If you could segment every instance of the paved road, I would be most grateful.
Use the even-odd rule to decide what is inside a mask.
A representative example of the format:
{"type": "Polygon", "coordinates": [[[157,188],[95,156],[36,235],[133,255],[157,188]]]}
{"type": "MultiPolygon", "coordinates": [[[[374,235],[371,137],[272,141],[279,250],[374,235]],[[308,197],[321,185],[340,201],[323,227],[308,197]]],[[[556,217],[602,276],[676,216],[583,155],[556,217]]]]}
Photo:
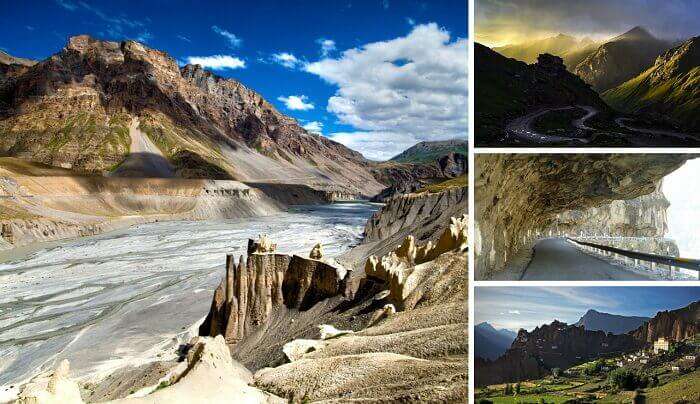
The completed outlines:
{"type": "Polygon", "coordinates": [[[138,119],[133,119],[129,127],[129,133],[131,138],[130,153],[120,166],[110,174],[110,176],[123,177],[164,178],[169,178],[176,177],[173,168],[157,146],[138,128],[139,124],[138,119]]]}
{"type": "Polygon", "coordinates": [[[589,106],[582,106],[578,105],[574,106],[557,108],[547,108],[526,115],[516,119],[507,124],[506,128],[506,132],[522,140],[532,143],[546,144],[551,143],[573,142],[585,144],[589,141],[587,139],[563,136],[551,135],[547,135],[536,132],[532,127],[532,123],[538,118],[547,113],[554,111],[561,111],[579,108],[587,111],[587,115],[579,119],[572,121],[572,125],[577,128],[583,130],[594,130],[583,123],[599,111],[589,106]]]}
{"type": "Polygon", "coordinates": [[[684,134],[677,132],[663,130],[651,129],[639,128],[631,126],[625,123],[625,121],[629,121],[633,119],[627,118],[618,118],[614,120],[618,125],[622,127],[636,132],[653,135],[664,136],[672,137],[684,140],[695,140],[694,138],[684,134]]]}
{"type": "Polygon", "coordinates": [[[551,238],[542,240],[536,244],[533,258],[523,274],[522,280],[546,280],[550,281],[569,280],[650,280],[651,278],[613,265],[603,260],[580,251],[561,238],[551,238]]]}

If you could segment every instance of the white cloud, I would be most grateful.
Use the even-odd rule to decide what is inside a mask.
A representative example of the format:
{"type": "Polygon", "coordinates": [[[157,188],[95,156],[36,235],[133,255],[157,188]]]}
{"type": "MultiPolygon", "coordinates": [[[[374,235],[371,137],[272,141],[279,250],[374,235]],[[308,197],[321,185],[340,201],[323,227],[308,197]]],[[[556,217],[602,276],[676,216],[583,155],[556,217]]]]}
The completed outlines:
{"type": "Polygon", "coordinates": [[[510,310],[509,309],[508,314],[514,314],[519,315],[521,314],[519,310],[510,310]]]}
{"type": "Polygon", "coordinates": [[[222,36],[227,39],[231,48],[236,48],[240,46],[242,42],[242,40],[234,34],[230,32],[215,25],[210,28],[216,33],[222,36]]]}
{"type": "Polygon", "coordinates": [[[149,40],[153,38],[152,34],[148,31],[144,31],[136,36],[134,39],[138,42],[145,43],[149,41],[149,40]]]}
{"type": "Polygon", "coordinates": [[[305,70],[338,87],[337,91],[328,101],[328,111],[336,115],[341,123],[351,125],[360,132],[356,139],[349,139],[350,133],[343,133],[341,139],[360,147],[375,143],[368,138],[375,131],[378,138],[389,133],[398,141],[383,145],[383,152],[369,149],[359,150],[368,157],[384,156],[398,149],[397,144],[410,146],[419,141],[467,137],[467,40],[463,38],[452,39],[449,33],[435,24],[416,25],[407,36],[370,44],[344,51],[339,58],[327,58],[305,65],[305,70]]]}
{"type": "Polygon", "coordinates": [[[63,8],[70,11],[74,11],[76,10],[78,6],[74,2],[66,0],[56,0],[56,3],[63,8]]]}
{"type": "Polygon", "coordinates": [[[318,38],[316,42],[317,43],[321,46],[321,54],[323,57],[327,57],[332,51],[336,50],[336,44],[334,40],[322,38],[318,38]]]}
{"type": "Polygon", "coordinates": [[[203,67],[215,70],[233,69],[244,68],[246,67],[245,61],[237,57],[233,57],[228,55],[214,55],[212,56],[191,56],[187,57],[187,63],[194,64],[198,64],[203,67]]]}
{"type": "Polygon", "coordinates": [[[416,23],[414,19],[410,17],[406,17],[406,21],[410,26],[414,26],[416,23]]]}
{"type": "Polygon", "coordinates": [[[297,57],[290,53],[286,52],[281,52],[279,53],[272,54],[272,61],[281,65],[288,68],[292,69],[302,64],[302,63],[297,57]]]}
{"type": "Polygon", "coordinates": [[[323,123],[318,121],[310,121],[301,126],[306,130],[313,133],[321,134],[323,129],[323,123]]]}
{"type": "Polygon", "coordinates": [[[306,101],[308,97],[304,95],[295,96],[297,95],[291,95],[288,97],[280,96],[277,100],[284,102],[287,109],[292,110],[300,110],[302,111],[314,109],[314,104],[306,101]]]}
{"type": "Polygon", "coordinates": [[[341,132],[329,134],[329,138],[363,154],[367,158],[371,160],[382,161],[387,160],[397,155],[408,148],[416,144],[419,140],[409,134],[391,132],[373,131],[371,132],[359,131],[353,132],[341,132]]]}
{"type": "Polygon", "coordinates": [[[192,41],[189,38],[183,35],[176,35],[177,38],[186,42],[190,43],[192,41]]]}

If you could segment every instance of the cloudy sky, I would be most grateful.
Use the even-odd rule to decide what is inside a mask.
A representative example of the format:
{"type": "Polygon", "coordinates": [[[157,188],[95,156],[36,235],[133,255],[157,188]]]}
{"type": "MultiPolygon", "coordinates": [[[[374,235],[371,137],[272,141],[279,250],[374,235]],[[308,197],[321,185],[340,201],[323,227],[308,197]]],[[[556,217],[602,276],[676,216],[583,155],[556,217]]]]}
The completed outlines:
{"type": "Polygon", "coordinates": [[[465,0],[443,0],[436,2],[420,0],[375,0],[301,1],[266,0],[247,2],[215,1],[208,2],[155,0],[151,2],[58,0],[15,2],[0,0],[0,49],[15,56],[43,59],[60,50],[69,36],[86,33],[98,38],[112,40],[135,39],[153,48],[165,51],[182,63],[200,64],[222,76],[236,79],[260,93],[282,112],[295,118],[309,130],[323,134],[355,149],[372,159],[387,159],[419,141],[467,137],[467,6],[465,0]]]}
{"type": "Polygon", "coordinates": [[[700,35],[700,8],[697,0],[588,0],[584,1],[540,0],[476,0],[476,31],[475,40],[489,46],[495,46],[520,42],[524,40],[550,36],[560,33],[581,36],[589,36],[595,39],[607,38],[627,31],[635,26],[643,26],[656,36],[672,39],[687,38],[700,35]]]}
{"type": "Polygon", "coordinates": [[[476,287],[475,292],[475,323],[488,322],[498,329],[503,328],[518,331],[521,327],[529,331],[536,327],[557,320],[572,324],[579,320],[589,309],[620,315],[653,317],[658,311],[669,310],[685,307],[692,302],[700,300],[700,287],[620,287],[612,286],[610,287],[476,287]]]}
{"type": "Polygon", "coordinates": [[[680,168],[663,179],[662,189],[670,203],[667,215],[669,230],[668,237],[675,240],[679,248],[681,257],[700,259],[700,212],[698,208],[700,199],[700,182],[696,180],[700,171],[700,159],[695,159],[687,162],[680,168]]]}

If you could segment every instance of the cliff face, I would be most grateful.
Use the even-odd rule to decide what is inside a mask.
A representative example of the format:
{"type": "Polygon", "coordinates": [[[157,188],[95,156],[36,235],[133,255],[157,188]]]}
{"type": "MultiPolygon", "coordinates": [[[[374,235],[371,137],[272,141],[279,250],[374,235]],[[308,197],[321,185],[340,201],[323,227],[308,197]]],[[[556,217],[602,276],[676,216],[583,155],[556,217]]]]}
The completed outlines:
{"type": "Polygon", "coordinates": [[[679,252],[678,248],[674,241],[664,238],[668,231],[667,216],[667,209],[670,205],[661,189],[660,181],[652,193],[629,200],[615,200],[608,204],[595,207],[584,210],[568,211],[557,215],[549,228],[541,232],[543,235],[554,234],[568,234],[572,237],[600,238],[596,242],[614,247],[655,254],[677,256],[679,252]],[[608,236],[629,238],[621,240],[605,240],[608,236]]]}
{"type": "Polygon", "coordinates": [[[631,333],[634,338],[647,344],[651,344],[659,338],[662,337],[672,341],[679,341],[693,337],[700,332],[700,302],[694,302],[688,306],[677,310],[659,312],[658,314],[647,323],[631,333]]]}
{"type": "Polygon", "coordinates": [[[134,41],[118,42],[97,41],[87,36],[72,37],[60,52],[3,81],[0,93],[0,152],[48,164],[93,172],[106,172],[122,161],[129,150],[128,122],[134,117],[139,118],[141,128],[172,163],[186,165],[200,160],[228,173],[233,179],[246,180],[298,177],[322,187],[336,187],[352,192],[372,195],[382,188],[367,170],[368,163],[360,154],[324,137],[308,133],[292,119],[281,114],[260,95],[234,80],[223,79],[191,64],[180,69],[175,60],[163,52],[150,49],[134,41]],[[177,158],[186,152],[188,159],[177,158]]]}
{"type": "MultiPolygon", "coordinates": [[[[478,155],[475,161],[475,206],[476,212],[475,241],[476,278],[483,279],[489,276],[489,272],[505,270],[508,260],[523,249],[530,249],[538,238],[547,236],[549,227],[556,222],[557,215],[570,210],[584,211],[589,208],[602,206],[616,200],[628,200],[654,193],[661,179],[679,167],[692,156],[686,155],[618,155],[612,154],[590,155],[478,155]]],[[[660,218],[637,220],[637,214],[645,211],[632,209],[630,214],[649,231],[656,231],[660,218]]],[[[617,216],[624,219],[626,214],[617,216]]]]}

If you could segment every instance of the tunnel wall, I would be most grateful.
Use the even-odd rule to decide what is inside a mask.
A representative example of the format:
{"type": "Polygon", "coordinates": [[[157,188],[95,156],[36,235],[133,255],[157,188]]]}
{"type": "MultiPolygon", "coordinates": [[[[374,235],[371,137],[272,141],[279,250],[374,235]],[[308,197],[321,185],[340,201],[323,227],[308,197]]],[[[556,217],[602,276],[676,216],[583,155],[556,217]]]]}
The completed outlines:
{"type": "MultiPolygon", "coordinates": [[[[511,258],[522,254],[524,250],[530,250],[536,241],[548,233],[548,229],[559,220],[565,220],[567,212],[576,211],[584,217],[588,209],[601,207],[617,200],[616,205],[607,209],[617,217],[620,228],[628,217],[626,211],[632,216],[634,199],[657,192],[661,179],[695,155],[648,154],[644,155],[630,154],[482,154],[475,157],[475,267],[477,279],[488,279],[495,272],[503,271],[511,258]]],[[[655,213],[629,224],[625,230],[626,234],[633,234],[638,226],[644,234],[656,234],[661,230],[665,231],[661,214],[655,213]]],[[[665,204],[657,199],[656,203],[660,210],[665,204]]]]}

